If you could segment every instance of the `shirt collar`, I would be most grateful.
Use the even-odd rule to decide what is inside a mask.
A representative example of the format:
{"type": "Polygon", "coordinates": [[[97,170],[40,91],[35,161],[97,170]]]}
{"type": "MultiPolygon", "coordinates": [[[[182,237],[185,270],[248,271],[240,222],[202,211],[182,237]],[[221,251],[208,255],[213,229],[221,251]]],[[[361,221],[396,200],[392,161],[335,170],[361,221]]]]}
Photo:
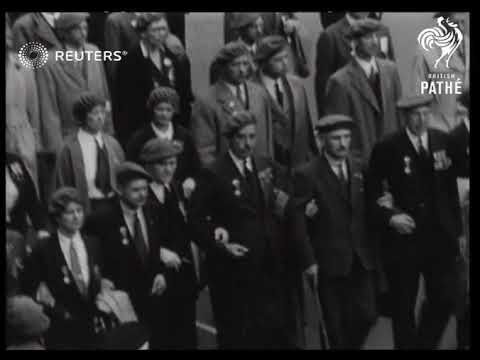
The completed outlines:
{"type": "Polygon", "coordinates": [[[345,170],[346,164],[346,159],[340,160],[335,159],[329,155],[327,151],[323,151],[324,155],[328,162],[330,166],[334,171],[336,173],[337,173],[338,167],[341,165],[343,169],[344,170],[345,170]]]}
{"type": "Polygon", "coordinates": [[[173,137],[173,126],[172,122],[170,122],[168,127],[166,130],[162,130],[157,127],[152,121],[151,124],[151,125],[154,132],[157,136],[158,137],[162,139],[166,139],[171,140],[173,137]]]}
{"type": "Polygon", "coordinates": [[[237,86],[240,86],[240,88],[242,92],[244,91],[243,86],[244,83],[238,84],[240,85],[235,85],[230,83],[226,81],[225,82],[226,86],[228,87],[232,94],[236,97],[237,95],[237,86]]]}
{"type": "Polygon", "coordinates": [[[354,55],[354,57],[355,59],[364,71],[366,73],[367,77],[371,75],[370,74],[372,70],[376,73],[378,72],[378,68],[375,59],[375,57],[373,57],[368,61],[365,60],[360,58],[356,55],[354,55]]]}
{"type": "Polygon", "coordinates": [[[147,46],[143,40],[140,40],[140,46],[142,53],[144,57],[144,58],[148,58],[153,54],[159,53],[160,51],[160,49],[156,49],[152,52],[151,53],[147,47],[147,46]]]}
{"type": "Polygon", "coordinates": [[[261,76],[262,80],[266,87],[270,89],[274,89],[275,83],[278,83],[279,85],[280,90],[283,91],[283,85],[280,77],[276,79],[273,78],[261,72],[261,76]]]}
{"type": "Polygon", "coordinates": [[[141,207],[135,210],[133,210],[126,205],[124,204],[122,200],[120,200],[120,204],[123,214],[129,217],[132,217],[136,215],[134,214],[140,213],[142,209],[141,207]]]}
{"type": "Polygon", "coordinates": [[[60,244],[64,246],[69,246],[73,240],[73,242],[77,242],[81,239],[80,232],[77,231],[72,237],[68,237],[59,231],[57,231],[58,237],[60,244]]]}
{"type": "MultiPolygon", "coordinates": [[[[406,127],[406,131],[409,138],[411,142],[416,150],[416,151],[420,150],[418,148],[418,137],[411,132],[408,127],[406,127]]],[[[428,149],[428,133],[426,130],[421,136],[421,138],[422,146],[426,149],[428,149]]]]}
{"type": "MultiPolygon", "coordinates": [[[[239,158],[230,150],[228,150],[228,152],[238,170],[244,175],[244,160],[243,160],[239,158]]],[[[249,171],[253,171],[253,169],[251,157],[248,157],[246,160],[246,167],[247,167],[249,171]]]]}
{"type": "Polygon", "coordinates": [[[103,143],[104,143],[101,131],[99,132],[95,135],[93,135],[90,133],[81,128],[80,128],[78,132],[79,137],[85,139],[96,141],[100,144],[101,147],[103,147],[103,143]]]}

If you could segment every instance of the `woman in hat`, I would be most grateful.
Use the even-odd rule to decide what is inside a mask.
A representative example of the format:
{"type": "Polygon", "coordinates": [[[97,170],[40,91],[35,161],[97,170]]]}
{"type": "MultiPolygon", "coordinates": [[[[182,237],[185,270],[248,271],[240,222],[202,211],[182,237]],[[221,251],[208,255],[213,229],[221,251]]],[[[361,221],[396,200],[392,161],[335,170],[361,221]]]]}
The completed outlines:
{"type": "Polygon", "coordinates": [[[79,127],[78,131],[66,138],[58,156],[55,171],[55,190],[65,185],[77,188],[84,204],[87,214],[103,206],[113,196],[116,184],[113,172],[115,165],[124,161],[124,153],[121,147],[113,137],[104,133],[105,111],[105,100],[90,92],[85,92],[79,96],[73,106],[73,113],[79,127]]]}
{"type": "Polygon", "coordinates": [[[100,313],[95,304],[96,297],[102,290],[113,289],[113,283],[106,279],[102,278],[102,265],[98,239],[85,235],[82,230],[85,216],[83,202],[77,190],[70,187],[64,187],[53,193],[49,206],[49,213],[56,230],[51,236],[38,243],[25,266],[25,277],[24,286],[25,292],[45,306],[51,319],[51,328],[47,335],[47,347],[54,349],[84,349],[94,347],[97,340],[96,334],[101,327],[97,321],[100,313]]]}
{"type": "Polygon", "coordinates": [[[158,337],[164,347],[168,349],[196,349],[196,328],[195,324],[196,314],[195,307],[198,289],[192,250],[192,235],[189,228],[186,207],[190,194],[180,189],[175,180],[175,174],[179,157],[183,151],[182,145],[177,142],[155,138],[147,142],[143,148],[140,157],[153,179],[149,186],[149,199],[147,204],[166,226],[160,249],[160,257],[166,268],[165,277],[166,275],[167,288],[162,298],[164,306],[158,313],[162,331],[158,332],[158,337]]]}
{"type": "Polygon", "coordinates": [[[182,183],[189,177],[195,177],[200,168],[200,160],[192,137],[189,131],[181,125],[184,121],[180,120],[185,116],[180,112],[179,105],[179,96],[175,89],[168,87],[159,87],[151,91],[147,104],[147,108],[149,112],[150,122],[136,132],[130,139],[126,148],[126,155],[128,160],[139,163],[141,150],[147,141],[156,138],[168,140],[174,140],[183,144],[183,151],[178,157],[178,167],[176,173],[176,179],[182,183]]]}

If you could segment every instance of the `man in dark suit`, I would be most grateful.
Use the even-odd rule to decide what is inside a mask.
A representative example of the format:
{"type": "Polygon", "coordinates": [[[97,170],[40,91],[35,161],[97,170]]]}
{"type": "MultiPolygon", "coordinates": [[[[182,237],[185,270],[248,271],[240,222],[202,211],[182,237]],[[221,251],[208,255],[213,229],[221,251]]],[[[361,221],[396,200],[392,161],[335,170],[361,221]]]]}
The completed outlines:
{"type": "Polygon", "coordinates": [[[351,130],[354,124],[351,118],[343,115],[330,115],[320,119],[317,128],[324,144],[324,149],[322,154],[297,170],[295,174],[295,191],[297,210],[295,225],[295,234],[303,245],[304,267],[315,286],[318,280],[319,298],[324,307],[327,331],[332,349],[360,349],[377,317],[375,298],[375,272],[377,268],[376,245],[367,231],[364,191],[363,167],[362,162],[350,156],[351,130]]]}
{"type": "Polygon", "coordinates": [[[87,232],[94,234],[100,239],[105,263],[104,274],[113,281],[117,289],[127,292],[140,321],[149,326],[152,334],[151,344],[152,348],[157,348],[159,343],[158,334],[158,320],[156,316],[156,308],[160,302],[160,297],[163,293],[167,285],[163,273],[164,269],[159,257],[160,237],[163,232],[158,218],[150,209],[144,206],[146,202],[148,193],[148,184],[151,179],[150,175],[139,165],[129,162],[125,162],[117,167],[116,176],[119,195],[111,204],[100,211],[91,215],[87,222],[87,232]]]}
{"type": "Polygon", "coordinates": [[[264,37],[259,43],[257,54],[255,58],[259,66],[259,72],[256,79],[265,89],[268,93],[271,101],[272,115],[274,126],[274,146],[275,160],[290,169],[310,160],[318,151],[315,140],[309,109],[308,101],[305,88],[300,78],[293,75],[287,74],[288,60],[288,42],[279,35],[264,37]]]}
{"type": "Polygon", "coordinates": [[[143,147],[149,140],[156,138],[172,141],[173,140],[182,143],[183,147],[183,151],[178,157],[178,168],[175,176],[181,185],[187,178],[196,176],[200,167],[200,160],[192,137],[189,131],[182,126],[177,116],[179,104],[179,98],[177,92],[173,89],[169,87],[159,87],[152,91],[147,102],[147,108],[149,112],[150,123],[146,125],[133,134],[128,143],[126,149],[126,156],[129,161],[140,163],[140,154],[143,147]]]}
{"type": "Polygon", "coordinates": [[[57,230],[48,238],[42,239],[34,248],[31,256],[26,260],[23,283],[23,290],[48,308],[48,314],[51,318],[52,323],[46,338],[48,349],[94,349],[98,341],[95,321],[100,312],[96,306],[95,301],[98,294],[105,289],[112,289],[114,284],[102,275],[103,265],[98,239],[87,236],[82,230],[84,222],[84,213],[81,199],[76,189],[68,187],[62,187],[53,194],[49,208],[49,212],[56,225],[57,230]]]}
{"type": "Polygon", "coordinates": [[[151,91],[156,87],[167,86],[177,89],[180,99],[179,110],[184,121],[183,126],[188,127],[190,117],[193,94],[191,86],[190,62],[187,56],[180,57],[173,53],[166,44],[168,33],[168,24],[163,13],[144,13],[137,18],[136,28],[140,35],[140,43],[129,51],[119,64],[116,82],[117,90],[117,107],[115,127],[120,143],[125,147],[131,134],[149,122],[149,118],[146,103],[151,91]]]}
{"type": "MultiPolygon", "coordinates": [[[[316,95],[318,112],[319,116],[325,115],[325,108],[326,104],[325,93],[327,82],[330,76],[349,62],[352,58],[351,51],[352,51],[350,38],[348,36],[353,25],[360,19],[364,19],[368,16],[368,12],[347,12],[345,16],[330,26],[321,33],[317,42],[316,55],[315,91],[316,95]]],[[[388,28],[382,25],[378,32],[380,45],[377,50],[377,57],[394,61],[393,46],[388,28]]]]}
{"type": "Polygon", "coordinates": [[[162,222],[165,236],[160,238],[160,257],[166,268],[165,275],[168,286],[162,298],[164,304],[158,309],[159,315],[158,320],[162,325],[163,331],[161,340],[165,349],[195,349],[197,344],[196,337],[196,302],[198,290],[196,274],[196,263],[193,258],[192,242],[194,238],[191,233],[187,205],[190,195],[174,177],[177,169],[178,159],[182,152],[182,145],[170,140],[155,138],[147,141],[140,154],[140,158],[153,179],[149,186],[149,194],[147,204],[162,222]]]}
{"type": "Polygon", "coordinates": [[[396,112],[396,103],[401,95],[401,84],[399,74],[395,63],[376,57],[381,25],[377,20],[369,19],[357,20],[351,28],[349,37],[352,41],[353,49],[353,56],[349,63],[329,77],[325,93],[325,105],[324,110],[326,114],[343,114],[349,116],[355,121],[357,126],[352,135],[352,151],[357,157],[362,157],[364,161],[368,161],[371,150],[374,144],[385,135],[399,130],[400,122],[396,112]]]}
{"type": "Polygon", "coordinates": [[[281,188],[285,188],[280,170],[268,159],[254,155],[256,128],[254,116],[246,111],[241,111],[233,114],[224,128],[228,141],[228,151],[220,156],[206,174],[193,194],[191,216],[192,222],[207,254],[207,265],[212,303],[218,335],[219,347],[223,349],[266,348],[282,348],[290,346],[285,321],[285,299],[282,287],[281,267],[285,254],[285,244],[281,244],[282,234],[277,225],[279,220],[283,218],[288,204],[289,197],[281,188]]]}
{"type": "Polygon", "coordinates": [[[434,97],[427,95],[402,98],[397,106],[404,111],[406,116],[406,128],[389,136],[376,145],[372,153],[368,178],[368,192],[370,215],[383,235],[381,241],[382,258],[390,292],[395,347],[402,349],[420,348],[432,349],[437,346],[443,331],[458,299],[459,284],[457,271],[461,245],[459,242],[462,229],[456,177],[451,159],[453,158],[447,133],[427,127],[432,116],[431,104],[434,97]],[[415,309],[420,275],[424,277],[426,300],[418,327],[415,323],[415,309]],[[390,204],[378,204],[376,200],[386,192],[393,196],[390,204]]]}

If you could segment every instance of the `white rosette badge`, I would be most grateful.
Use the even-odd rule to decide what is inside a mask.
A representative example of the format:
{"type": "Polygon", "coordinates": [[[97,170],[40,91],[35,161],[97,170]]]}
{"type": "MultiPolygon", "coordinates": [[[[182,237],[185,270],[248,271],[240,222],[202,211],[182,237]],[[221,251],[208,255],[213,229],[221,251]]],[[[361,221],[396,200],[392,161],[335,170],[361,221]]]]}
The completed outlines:
{"type": "Polygon", "coordinates": [[[122,243],[124,246],[128,246],[129,242],[128,237],[127,230],[125,226],[123,226],[120,228],[120,232],[122,236],[122,243]]]}
{"type": "Polygon", "coordinates": [[[242,193],[241,194],[240,185],[240,181],[238,179],[234,179],[232,182],[232,184],[234,187],[234,194],[236,197],[240,197],[242,193]]]}

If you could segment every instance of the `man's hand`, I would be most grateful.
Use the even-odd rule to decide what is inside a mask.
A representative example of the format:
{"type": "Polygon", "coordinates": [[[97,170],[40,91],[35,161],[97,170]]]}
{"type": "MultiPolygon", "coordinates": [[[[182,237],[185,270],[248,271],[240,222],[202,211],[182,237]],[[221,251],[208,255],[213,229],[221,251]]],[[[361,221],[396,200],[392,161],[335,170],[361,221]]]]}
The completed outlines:
{"type": "Polygon", "coordinates": [[[174,269],[178,271],[180,267],[182,262],[179,256],[174,252],[168,249],[164,248],[160,248],[160,258],[163,263],[168,267],[166,268],[174,269]]]}
{"type": "Polygon", "coordinates": [[[216,243],[224,244],[228,243],[229,239],[229,235],[226,229],[222,228],[216,228],[214,234],[216,243]]]}
{"type": "Polygon", "coordinates": [[[394,202],[392,194],[388,192],[385,192],[383,196],[377,199],[377,205],[388,209],[393,209],[394,205],[394,202]]]}
{"type": "Polygon", "coordinates": [[[100,282],[100,286],[101,292],[106,291],[112,291],[116,288],[115,287],[113,283],[113,282],[108,279],[104,278],[102,278],[100,282]]]}
{"type": "Polygon", "coordinates": [[[315,199],[313,199],[308,203],[307,204],[305,210],[305,214],[308,218],[312,218],[316,215],[318,211],[318,207],[315,199]]]}
{"type": "Polygon", "coordinates": [[[50,291],[48,287],[45,283],[46,282],[41,282],[38,287],[37,289],[36,296],[36,301],[39,303],[44,305],[48,307],[54,307],[55,305],[55,300],[50,291]]]}
{"type": "Polygon", "coordinates": [[[394,215],[392,216],[389,222],[390,226],[394,228],[398,233],[403,235],[410,234],[413,232],[416,227],[416,225],[413,219],[408,215],[403,213],[404,214],[400,214],[394,215]]]}
{"type": "Polygon", "coordinates": [[[196,187],[196,185],[195,181],[191,178],[187,178],[183,183],[182,185],[184,193],[186,199],[189,199],[191,196],[196,187]]]}
{"type": "Polygon", "coordinates": [[[153,282],[153,285],[151,290],[151,294],[154,295],[162,295],[162,293],[166,290],[167,286],[166,281],[163,275],[161,274],[157,274],[153,282]]]}
{"type": "Polygon", "coordinates": [[[307,278],[307,280],[314,290],[317,288],[318,284],[318,266],[317,264],[313,264],[307,268],[304,272],[307,278]]]}
{"type": "Polygon", "coordinates": [[[234,243],[228,244],[229,243],[225,244],[225,248],[230,255],[236,258],[239,258],[244,256],[249,250],[249,249],[239,244],[234,243]]]}

